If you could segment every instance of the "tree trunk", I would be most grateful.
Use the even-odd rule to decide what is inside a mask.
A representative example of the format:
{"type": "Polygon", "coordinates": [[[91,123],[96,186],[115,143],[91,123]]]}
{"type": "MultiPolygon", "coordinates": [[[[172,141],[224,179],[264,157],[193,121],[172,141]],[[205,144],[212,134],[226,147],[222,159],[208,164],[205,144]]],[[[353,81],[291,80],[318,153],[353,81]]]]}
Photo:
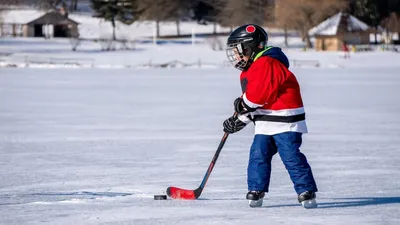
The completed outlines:
{"type": "Polygon", "coordinates": [[[16,24],[12,24],[12,36],[15,37],[16,37],[16,24]]]}
{"type": "Polygon", "coordinates": [[[391,44],[392,42],[392,35],[390,33],[389,28],[386,28],[385,31],[385,44],[391,44]]]}
{"type": "Polygon", "coordinates": [[[375,26],[374,35],[374,40],[375,38],[374,44],[378,44],[378,40],[377,35],[378,26],[375,26]]]}
{"type": "Polygon", "coordinates": [[[180,36],[180,23],[179,19],[177,20],[176,21],[177,35],[178,36],[180,36]]]}
{"type": "Polygon", "coordinates": [[[288,31],[286,27],[284,27],[284,43],[285,47],[289,47],[288,42],[288,31]]]}
{"type": "Polygon", "coordinates": [[[71,0],[69,8],[71,12],[73,11],[77,11],[78,0],[71,0]]]}
{"type": "Polygon", "coordinates": [[[309,28],[308,30],[305,26],[302,30],[301,34],[302,38],[302,39],[306,44],[306,48],[309,49],[307,48],[311,48],[313,47],[312,44],[311,39],[308,33],[309,28]]]}
{"type": "Polygon", "coordinates": [[[160,37],[160,21],[158,20],[156,20],[156,37],[160,37]]]}
{"type": "Polygon", "coordinates": [[[213,25],[213,34],[216,34],[217,32],[217,24],[214,20],[213,25]]]}
{"type": "Polygon", "coordinates": [[[312,44],[310,37],[308,34],[305,34],[306,46],[308,48],[312,48],[313,47],[312,44]]]}
{"type": "Polygon", "coordinates": [[[78,0],[74,0],[73,3],[74,3],[73,6],[73,10],[76,11],[77,11],[78,4],[78,0]]]}
{"type": "Polygon", "coordinates": [[[113,29],[112,38],[114,40],[116,40],[116,33],[115,29],[116,25],[115,22],[115,18],[112,18],[111,21],[113,29]]]}

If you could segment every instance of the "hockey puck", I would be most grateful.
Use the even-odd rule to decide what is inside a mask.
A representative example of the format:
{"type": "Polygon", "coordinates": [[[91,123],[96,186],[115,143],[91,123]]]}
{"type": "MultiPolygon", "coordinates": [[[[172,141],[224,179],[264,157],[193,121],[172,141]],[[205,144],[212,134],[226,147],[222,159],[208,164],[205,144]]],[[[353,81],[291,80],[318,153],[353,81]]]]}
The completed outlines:
{"type": "Polygon", "coordinates": [[[154,195],[154,200],[166,200],[167,199],[167,195],[154,195]]]}

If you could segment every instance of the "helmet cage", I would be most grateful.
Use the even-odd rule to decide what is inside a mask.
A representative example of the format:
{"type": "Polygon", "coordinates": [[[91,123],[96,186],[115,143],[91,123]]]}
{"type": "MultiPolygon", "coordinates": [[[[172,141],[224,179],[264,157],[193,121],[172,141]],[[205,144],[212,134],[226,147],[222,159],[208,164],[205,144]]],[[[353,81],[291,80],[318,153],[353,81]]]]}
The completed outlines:
{"type": "Polygon", "coordinates": [[[227,44],[226,53],[228,59],[231,64],[236,68],[240,70],[245,70],[253,54],[253,50],[251,49],[249,45],[245,45],[244,42],[252,41],[254,39],[252,38],[248,38],[244,39],[232,41],[231,42],[227,44]],[[249,57],[246,59],[244,59],[244,56],[249,57]]]}

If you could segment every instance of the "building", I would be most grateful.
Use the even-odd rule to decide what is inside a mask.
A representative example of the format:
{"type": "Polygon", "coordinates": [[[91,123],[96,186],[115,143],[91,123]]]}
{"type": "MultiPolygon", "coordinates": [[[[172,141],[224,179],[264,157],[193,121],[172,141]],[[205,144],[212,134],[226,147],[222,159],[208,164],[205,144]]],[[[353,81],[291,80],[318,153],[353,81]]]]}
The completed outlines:
{"type": "Polygon", "coordinates": [[[309,35],[315,38],[314,48],[318,51],[338,51],[343,49],[344,44],[351,45],[368,45],[370,42],[370,34],[375,31],[366,24],[355,17],[346,13],[341,12],[324,21],[315,27],[309,30],[309,35]]]}
{"type": "Polygon", "coordinates": [[[69,18],[66,13],[62,13],[54,11],[50,12],[40,12],[28,10],[11,10],[2,13],[2,18],[0,28],[0,36],[11,35],[11,36],[34,37],[75,37],[79,36],[78,31],[78,27],[79,23],[69,18]]]}

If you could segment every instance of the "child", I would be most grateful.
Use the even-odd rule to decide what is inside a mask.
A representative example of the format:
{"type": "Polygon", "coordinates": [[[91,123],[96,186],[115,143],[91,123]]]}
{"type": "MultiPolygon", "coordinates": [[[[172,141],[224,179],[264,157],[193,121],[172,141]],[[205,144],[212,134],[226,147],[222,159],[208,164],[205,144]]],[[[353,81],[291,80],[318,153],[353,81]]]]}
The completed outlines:
{"type": "Polygon", "coordinates": [[[278,152],[294,184],[294,188],[298,195],[298,201],[306,208],[316,207],[315,194],[317,187],[310,167],[305,156],[299,151],[302,141],[302,134],[307,132],[304,110],[299,85],[293,73],[288,70],[289,62],[287,58],[280,48],[267,46],[268,36],[265,30],[258,25],[250,24],[239,27],[230,34],[227,41],[227,57],[234,67],[242,71],[240,78],[243,95],[234,101],[234,107],[239,116],[227,118],[223,124],[225,133],[234,133],[241,130],[250,122],[255,122],[255,136],[250,151],[250,156],[248,166],[248,192],[246,197],[249,201],[251,207],[261,207],[264,195],[269,189],[272,157],[278,152]]]}

